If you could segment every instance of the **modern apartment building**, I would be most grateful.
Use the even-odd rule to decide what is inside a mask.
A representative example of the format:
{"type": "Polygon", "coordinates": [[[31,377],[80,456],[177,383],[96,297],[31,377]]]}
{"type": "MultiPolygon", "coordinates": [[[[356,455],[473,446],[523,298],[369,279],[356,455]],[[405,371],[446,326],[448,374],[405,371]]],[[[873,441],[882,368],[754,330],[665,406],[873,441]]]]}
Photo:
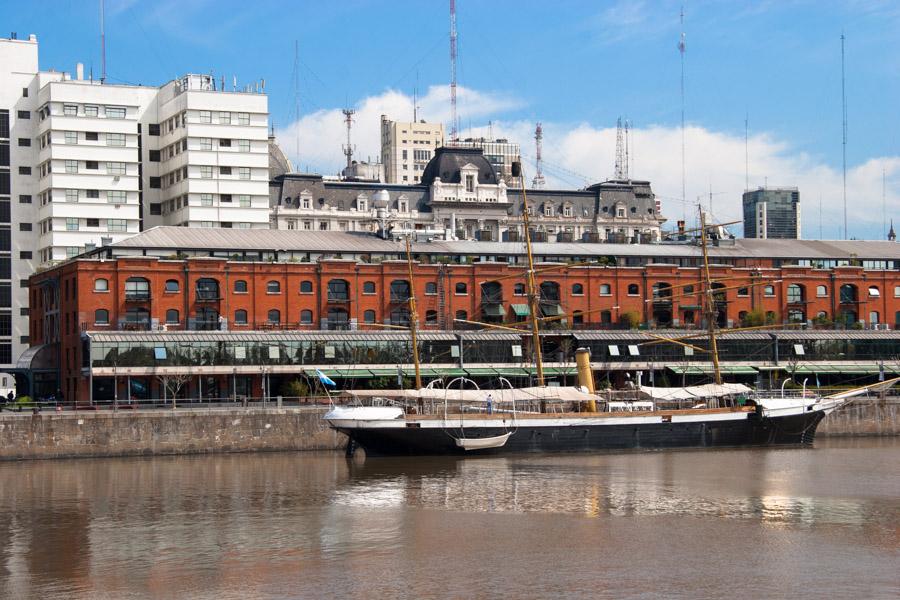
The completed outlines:
{"type": "Polygon", "coordinates": [[[521,177],[513,176],[512,171],[513,162],[520,161],[521,152],[519,143],[511,143],[508,139],[502,138],[492,140],[483,138],[469,138],[452,142],[453,147],[472,148],[480,148],[493,167],[498,177],[503,179],[507,186],[518,189],[522,187],[521,177]]]}
{"type": "Polygon", "coordinates": [[[434,155],[436,149],[444,144],[444,129],[442,124],[431,124],[423,121],[415,122],[390,121],[386,115],[381,115],[381,158],[384,168],[385,183],[416,184],[420,182],[425,167],[434,155]]]}
{"type": "Polygon", "coordinates": [[[268,112],[266,95],[249,91],[227,92],[209,75],[188,75],[158,87],[108,84],[84,75],[83,66],[77,64],[74,76],[62,71],[39,71],[37,38],[31,35],[27,40],[0,39],[0,368],[13,362],[27,346],[27,279],[33,272],[96,247],[112,243],[159,224],[190,227],[267,228],[269,220],[268,195],[268,112]]]}
{"type": "Polygon", "coordinates": [[[794,187],[784,188],[765,188],[761,187],[756,190],[748,191],[743,194],[744,232],[744,238],[758,238],[801,239],[800,201],[798,188],[794,187]]]}

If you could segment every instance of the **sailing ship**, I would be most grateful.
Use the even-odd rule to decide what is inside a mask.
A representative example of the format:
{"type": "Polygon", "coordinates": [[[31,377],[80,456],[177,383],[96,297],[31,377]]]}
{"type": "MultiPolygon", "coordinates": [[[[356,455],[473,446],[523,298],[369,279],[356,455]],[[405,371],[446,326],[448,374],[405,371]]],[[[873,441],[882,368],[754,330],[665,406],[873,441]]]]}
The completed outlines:
{"type": "MultiPolygon", "coordinates": [[[[804,389],[788,394],[760,393],[740,384],[722,382],[716,339],[716,294],[710,278],[705,215],[700,211],[700,238],[704,269],[704,308],[714,379],[712,384],[682,388],[639,388],[649,402],[613,402],[595,393],[588,350],[579,349],[576,354],[579,387],[545,386],[540,343],[539,297],[531,241],[527,195],[523,185],[525,246],[527,258],[526,284],[537,386],[517,389],[464,389],[464,378],[457,379],[461,388],[422,386],[417,343],[417,311],[412,284],[409,299],[410,331],[415,372],[415,389],[398,390],[359,390],[346,392],[352,403],[333,407],[323,416],[332,428],[348,435],[347,455],[362,447],[368,456],[417,455],[491,455],[513,453],[590,452],[609,450],[811,445],[821,419],[855,397],[889,388],[898,378],[825,396],[804,389]],[[690,407],[662,407],[685,399],[693,401],[690,407]]],[[[410,281],[414,281],[409,237],[405,244],[410,281]]]]}

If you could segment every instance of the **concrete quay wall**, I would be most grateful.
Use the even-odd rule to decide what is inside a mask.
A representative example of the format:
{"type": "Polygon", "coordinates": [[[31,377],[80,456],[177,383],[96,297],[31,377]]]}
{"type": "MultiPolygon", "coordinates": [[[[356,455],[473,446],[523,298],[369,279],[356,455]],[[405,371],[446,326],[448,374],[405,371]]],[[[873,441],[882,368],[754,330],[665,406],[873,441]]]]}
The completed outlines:
{"type": "Polygon", "coordinates": [[[338,450],[346,444],[346,437],[328,428],[321,418],[326,409],[322,408],[236,408],[231,409],[140,410],[56,412],[24,413],[0,412],[0,460],[87,457],[299,450],[338,450]]]}
{"type": "Polygon", "coordinates": [[[852,437],[873,436],[895,436],[900,435],[900,397],[893,396],[887,398],[883,401],[869,398],[858,400],[837,410],[825,418],[817,429],[817,437],[834,436],[852,437]]]}

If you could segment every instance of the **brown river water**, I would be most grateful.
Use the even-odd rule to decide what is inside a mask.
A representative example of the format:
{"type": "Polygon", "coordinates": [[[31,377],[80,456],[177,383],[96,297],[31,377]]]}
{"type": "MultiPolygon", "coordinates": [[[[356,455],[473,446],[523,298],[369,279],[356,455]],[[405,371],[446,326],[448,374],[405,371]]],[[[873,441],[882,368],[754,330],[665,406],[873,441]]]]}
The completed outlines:
{"type": "Polygon", "coordinates": [[[468,459],[375,459],[350,461],[335,452],[42,461],[0,464],[0,599],[175,598],[845,598],[900,598],[900,439],[819,441],[815,448],[664,452],[468,459]]]}

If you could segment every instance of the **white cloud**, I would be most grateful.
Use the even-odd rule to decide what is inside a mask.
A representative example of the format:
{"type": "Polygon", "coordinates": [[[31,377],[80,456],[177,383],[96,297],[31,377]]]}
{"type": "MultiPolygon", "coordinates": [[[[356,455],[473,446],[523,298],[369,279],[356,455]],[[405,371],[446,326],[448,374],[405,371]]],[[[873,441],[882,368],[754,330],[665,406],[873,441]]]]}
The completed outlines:
{"type": "MultiPolygon", "coordinates": [[[[712,213],[718,222],[737,221],[742,219],[741,196],[745,188],[745,143],[743,134],[720,133],[693,124],[685,130],[686,164],[686,201],[681,203],[681,128],[654,125],[632,130],[630,149],[633,166],[631,177],[650,181],[671,224],[685,215],[690,223],[695,220],[698,196],[706,207],[712,190],[712,213]]],[[[842,237],[843,212],[841,171],[817,157],[796,150],[787,142],[770,133],[754,133],[749,139],[749,186],[797,186],[800,191],[804,238],[819,238],[819,196],[822,204],[822,238],[835,240],[842,237]]],[[[614,171],[616,128],[599,128],[587,123],[543,123],[544,174],[550,187],[573,188],[612,177],[614,171]]],[[[847,169],[847,195],[849,236],[882,239],[882,169],[886,175],[888,220],[900,204],[900,156],[875,157],[847,169]]],[[[343,165],[341,150],[346,134],[340,109],[330,109],[304,116],[299,123],[301,145],[299,167],[327,173],[337,173],[343,165]]],[[[412,98],[395,91],[364,99],[358,104],[353,136],[357,158],[378,160],[380,153],[380,114],[396,119],[409,119],[412,115],[412,98]]],[[[462,118],[478,117],[483,123],[521,104],[514,99],[461,88],[461,105],[474,110],[461,111],[462,118]]],[[[490,128],[494,137],[504,137],[521,144],[527,179],[534,176],[534,122],[494,120],[490,128]]],[[[432,122],[449,120],[448,92],[445,86],[434,86],[420,101],[420,117],[432,122]]],[[[276,132],[283,149],[294,159],[296,123],[276,132]]],[[[488,126],[462,130],[461,136],[489,136],[488,126]]]]}

